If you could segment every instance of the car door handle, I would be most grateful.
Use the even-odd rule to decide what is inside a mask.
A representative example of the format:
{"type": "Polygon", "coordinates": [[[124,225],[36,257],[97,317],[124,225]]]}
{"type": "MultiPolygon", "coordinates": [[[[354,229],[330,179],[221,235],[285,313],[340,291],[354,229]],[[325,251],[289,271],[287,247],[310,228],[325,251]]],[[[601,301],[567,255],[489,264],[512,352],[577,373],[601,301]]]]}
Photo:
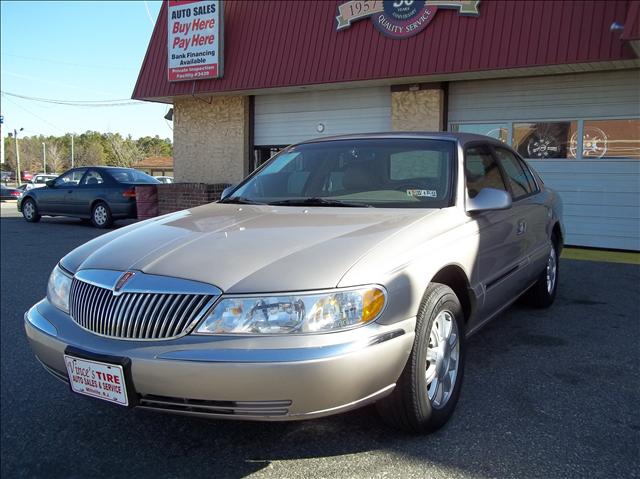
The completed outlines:
{"type": "Polygon", "coordinates": [[[519,221],[518,219],[517,230],[517,235],[521,235],[525,233],[526,231],[526,222],[524,219],[520,219],[519,221]]]}
{"type": "Polygon", "coordinates": [[[72,190],[68,190],[67,193],[71,193],[74,191],[72,190]]]}

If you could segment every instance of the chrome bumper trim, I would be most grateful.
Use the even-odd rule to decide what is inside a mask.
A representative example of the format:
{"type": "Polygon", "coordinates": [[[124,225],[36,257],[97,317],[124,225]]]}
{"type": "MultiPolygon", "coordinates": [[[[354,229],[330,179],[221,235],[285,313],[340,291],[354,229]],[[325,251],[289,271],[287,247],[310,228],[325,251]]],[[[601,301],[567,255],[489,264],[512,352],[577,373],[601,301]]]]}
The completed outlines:
{"type": "MultiPolygon", "coordinates": [[[[191,406],[190,404],[180,402],[180,407],[171,407],[166,402],[162,403],[152,404],[142,398],[140,404],[137,409],[195,417],[215,419],[225,419],[259,421],[294,421],[305,420],[323,417],[346,412],[375,402],[391,393],[397,384],[393,383],[383,388],[364,398],[332,408],[308,412],[291,414],[288,410],[271,410],[263,409],[256,411],[231,412],[230,410],[224,411],[217,411],[210,409],[206,410],[191,406]]],[[[190,401],[188,400],[178,400],[181,401],[190,401]]]]}
{"type": "Polygon", "coordinates": [[[257,363],[280,363],[299,362],[325,359],[344,355],[361,350],[370,346],[382,343],[405,334],[404,330],[400,329],[380,334],[357,341],[319,347],[277,349],[189,349],[165,352],[158,355],[156,359],[201,362],[257,363]]]}

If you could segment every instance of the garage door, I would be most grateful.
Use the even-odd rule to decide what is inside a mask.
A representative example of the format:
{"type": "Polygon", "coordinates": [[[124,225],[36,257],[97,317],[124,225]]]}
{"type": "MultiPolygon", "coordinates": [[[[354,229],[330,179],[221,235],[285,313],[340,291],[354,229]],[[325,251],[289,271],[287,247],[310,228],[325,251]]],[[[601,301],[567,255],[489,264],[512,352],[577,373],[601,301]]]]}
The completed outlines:
{"type": "Polygon", "coordinates": [[[500,138],[513,146],[538,170],[546,183],[560,192],[564,202],[564,216],[568,234],[565,242],[570,245],[640,250],[640,107],[640,70],[616,71],[527,78],[459,82],[451,83],[449,91],[449,129],[480,133],[500,138]],[[581,135],[584,141],[581,150],[578,139],[581,135]]]}
{"type": "Polygon", "coordinates": [[[389,87],[366,88],[267,95],[255,96],[254,121],[254,142],[255,146],[268,145],[286,145],[317,137],[330,135],[387,131],[391,130],[391,96],[389,87]]]}

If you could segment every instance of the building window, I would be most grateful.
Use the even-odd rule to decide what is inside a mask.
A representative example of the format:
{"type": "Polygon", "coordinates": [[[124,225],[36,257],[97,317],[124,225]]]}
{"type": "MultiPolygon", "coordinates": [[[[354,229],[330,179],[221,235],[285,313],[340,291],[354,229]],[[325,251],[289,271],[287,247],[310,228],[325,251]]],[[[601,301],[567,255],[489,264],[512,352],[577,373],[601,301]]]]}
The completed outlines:
{"type": "Polygon", "coordinates": [[[565,122],[513,123],[513,147],[523,158],[541,159],[569,158],[570,149],[569,147],[570,139],[577,131],[577,121],[570,122],[565,122]]]}
{"type": "Polygon", "coordinates": [[[627,158],[640,159],[640,120],[636,119],[617,119],[615,120],[585,120],[583,131],[583,158],[627,158]]]}
{"type": "Polygon", "coordinates": [[[577,159],[592,160],[604,158],[640,159],[640,119],[588,119],[557,121],[530,121],[495,123],[462,123],[450,125],[450,131],[481,134],[498,139],[514,148],[523,158],[535,160],[558,159],[577,159]],[[578,142],[580,132],[582,132],[582,145],[578,142]]]}

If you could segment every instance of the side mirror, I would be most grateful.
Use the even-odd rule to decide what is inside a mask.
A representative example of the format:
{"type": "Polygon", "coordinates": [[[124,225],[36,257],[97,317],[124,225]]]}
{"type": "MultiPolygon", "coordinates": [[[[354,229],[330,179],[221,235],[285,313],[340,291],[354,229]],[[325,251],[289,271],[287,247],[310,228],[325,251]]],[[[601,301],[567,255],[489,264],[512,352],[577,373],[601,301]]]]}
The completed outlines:
{"type": "Polygon", "coordinates": [[[55,188],[55,179],[50,179],[45,182],[46,186],[51,188],[55,188]]]}
{"type": "Polygon", "coordinates": [[[230,195],[237,185],[235,184],[234,184],[227,187],[222,191],[220,199],[222,200],[223,199],[230,195]]]}
{"type": "Polygon", "coordinates": [[[491,188],[484,188],[473,198],[467,198],[466,211],[470,213],[475,212],[479,212],[495,210],[503,210],[511,208],[512,204],[511,196],[507,191],[491,188]]]}

